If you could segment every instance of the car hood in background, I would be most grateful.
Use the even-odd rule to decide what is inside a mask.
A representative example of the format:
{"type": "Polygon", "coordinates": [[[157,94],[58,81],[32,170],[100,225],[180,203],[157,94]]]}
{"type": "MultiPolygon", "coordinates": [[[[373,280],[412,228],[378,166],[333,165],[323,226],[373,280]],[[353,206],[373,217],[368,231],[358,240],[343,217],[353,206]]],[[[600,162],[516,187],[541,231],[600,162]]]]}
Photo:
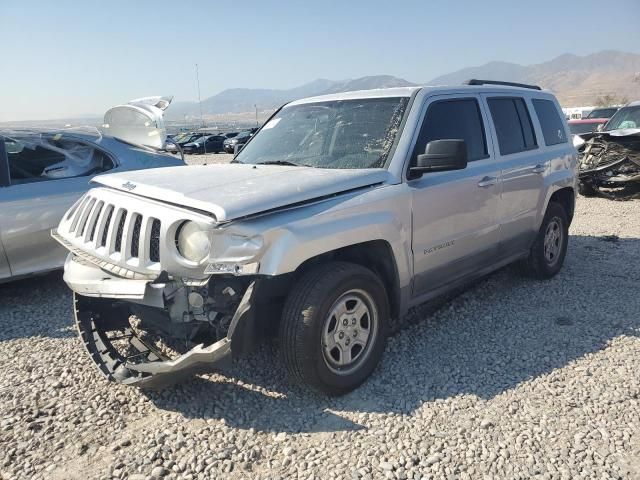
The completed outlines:
{"type": "Polygon", "coordinates": [[[151,170],[102,175],[93,181],[109,187],[166,202],[212,213],[219,223],[283,207],[317,199],[355,189],[382,183],[389,180],[390,176],[386,169],[323,169],[308,167],[269,165],[228,164],[162,168],[151,170]]]}

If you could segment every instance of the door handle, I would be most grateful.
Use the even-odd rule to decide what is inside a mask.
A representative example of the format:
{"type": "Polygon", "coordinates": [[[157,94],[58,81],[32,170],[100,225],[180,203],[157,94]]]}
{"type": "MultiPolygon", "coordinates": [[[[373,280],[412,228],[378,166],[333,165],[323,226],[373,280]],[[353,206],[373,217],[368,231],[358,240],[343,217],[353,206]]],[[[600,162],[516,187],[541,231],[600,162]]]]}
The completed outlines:
{"type": "Polygon", "coordinates": [[[494,177],[485,176],[477,183],[478,187],[483,188],[487,188],[496,184],[497,183],[497,179],[498,178],[494,177]]]}
{"type": "Polygon", "coordinates": [[[538,164],[534,167],[533,167],[531,171],[534,173],[536,173],[540,174],[545,172],[547,168],[548,165],[546,164],[538,164]]]}

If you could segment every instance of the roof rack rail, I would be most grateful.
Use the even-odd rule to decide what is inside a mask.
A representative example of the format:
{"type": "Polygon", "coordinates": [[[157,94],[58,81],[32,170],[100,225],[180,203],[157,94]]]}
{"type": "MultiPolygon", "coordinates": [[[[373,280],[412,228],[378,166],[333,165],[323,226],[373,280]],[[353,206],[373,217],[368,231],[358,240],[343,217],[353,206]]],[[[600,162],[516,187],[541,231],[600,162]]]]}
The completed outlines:
{"type": "Polygon", "coordinates": [[[489,80],[471,79],[464,82],[462,84],[471,85],[495,85],[510,86],[538,90],[542,90],[540,86],[512,82],[489,80]]]}

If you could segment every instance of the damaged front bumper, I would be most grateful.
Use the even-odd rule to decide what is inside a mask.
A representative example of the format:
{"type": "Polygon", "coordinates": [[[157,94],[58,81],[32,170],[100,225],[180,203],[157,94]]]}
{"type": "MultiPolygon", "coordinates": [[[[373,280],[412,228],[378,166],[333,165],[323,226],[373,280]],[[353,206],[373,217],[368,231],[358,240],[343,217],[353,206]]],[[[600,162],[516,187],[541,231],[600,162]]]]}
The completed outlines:
{"type": "Polygon", "coordinates": [[[130,315],[127,304],[143,303],[147,306],[152,305],[160,306],[163,300],[162,289],[148,280],[121,279],[76,259],[70,258],[65,266],[65,281],[74,291],[74,306],[76,325],[85,348],[100,371],[109,381],[145,388],[159,388],[182,380],[188,375],[202,371],[229,367],[233,355],[247,351],[254,342],[254,327],[252,305],[256,284],[254,279],[245,291],[231,319],[226,336],[210,344],[200,343],[178,356],[173,358],[142,336],[125,321],[130,315]],[[123,341],[127,343],[127,352],[123,353],[116,344],[123,341]],[[110,333],[117,330],[117,336],[110,333]]]}

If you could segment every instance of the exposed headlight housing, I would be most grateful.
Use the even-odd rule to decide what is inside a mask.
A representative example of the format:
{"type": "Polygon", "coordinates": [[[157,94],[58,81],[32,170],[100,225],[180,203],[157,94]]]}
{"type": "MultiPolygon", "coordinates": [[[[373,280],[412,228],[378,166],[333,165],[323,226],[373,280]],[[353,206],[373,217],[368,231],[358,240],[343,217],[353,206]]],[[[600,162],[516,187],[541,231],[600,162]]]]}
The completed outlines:
{"type": "Polygon", "coordinates": [[[264,245],[264,238],[260,235],[246,235],[220,230],[213,230],[214,244],[211,255],[212,261],[205,267],[205,273],[210,274],[225,274],[244,275],[257,273],[259,269],[259,257],[264,245]]]}
{"type": "Polygon", "coordinates": [[[186,221],[178,229],[176,237],[176,243],[178,251],[186,260],[197,263],[200,263],[208,257],[211,247],[209,232],[193,221],[186,221]]]}

